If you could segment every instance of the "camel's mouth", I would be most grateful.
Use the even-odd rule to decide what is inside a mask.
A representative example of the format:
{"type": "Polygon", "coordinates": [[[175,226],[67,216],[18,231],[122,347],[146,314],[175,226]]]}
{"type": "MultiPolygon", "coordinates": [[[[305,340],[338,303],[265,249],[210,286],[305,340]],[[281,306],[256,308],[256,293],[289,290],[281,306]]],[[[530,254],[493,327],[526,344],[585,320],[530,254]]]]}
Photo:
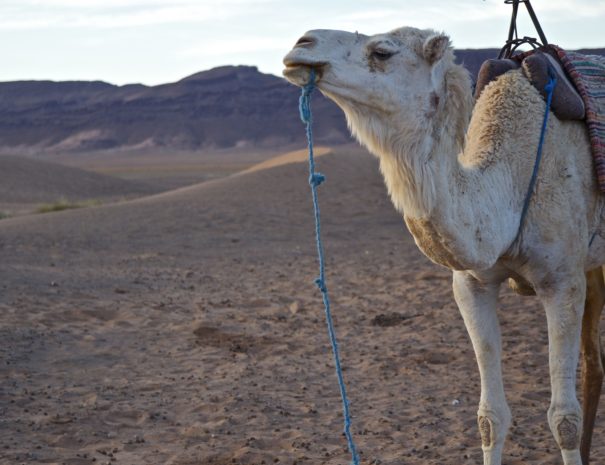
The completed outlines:
{"type": "Polygon", "coordinates": [[[326,63],[322,62],[309,62],[297,61],[285,59],[284,61],[285,67],[283,71],[283,74],[286,79],[293,84],[301,87],[306,85],[309,83],[311,70],[315,71],[315,82],[317,83],[321,80],[326,63]]]}

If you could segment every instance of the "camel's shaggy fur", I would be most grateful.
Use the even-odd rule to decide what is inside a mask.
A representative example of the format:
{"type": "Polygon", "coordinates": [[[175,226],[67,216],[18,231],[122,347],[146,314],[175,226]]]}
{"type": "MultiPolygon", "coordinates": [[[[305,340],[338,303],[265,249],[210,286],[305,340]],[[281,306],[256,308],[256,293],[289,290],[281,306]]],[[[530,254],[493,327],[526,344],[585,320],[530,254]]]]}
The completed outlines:
{"type": "Polygon", "coordinates": [[[548,415],[549,424],[561,451],[565,465],[581,465],[580,442],[582,416],[575,392],[575,372],[578,361],[586,285],[585,272],[605,263],[605,232],[601,229],[603,200],[596,191],[587,132],[583,123],[550,119],[539,176],[524,227],[517,241],[521,212],[533,167],[546,102],[518,69],[508,72],[486,87],[474,108],[469,76],[461,66],[455,65],[448,37],[433,31],[403,28],[374,36],[324,30],[308,32],[285,58],[285,76],[296,85],[305,85],[311,68],[318,70],[320,90],[343,109],[354,136],[380,159],[380,168],[393,203],[402,214],[420,249],[432,260],[453,270],[454,294],[474,346],[481,377],[481,394],[478,416],[486,465],[500,465],[503,444],[511,419],[504,393],[500,366],[501,346],[496,306],[500,284],[509,277],[534,290],[546,308],[548,324],[552,400],[548,415]]]}

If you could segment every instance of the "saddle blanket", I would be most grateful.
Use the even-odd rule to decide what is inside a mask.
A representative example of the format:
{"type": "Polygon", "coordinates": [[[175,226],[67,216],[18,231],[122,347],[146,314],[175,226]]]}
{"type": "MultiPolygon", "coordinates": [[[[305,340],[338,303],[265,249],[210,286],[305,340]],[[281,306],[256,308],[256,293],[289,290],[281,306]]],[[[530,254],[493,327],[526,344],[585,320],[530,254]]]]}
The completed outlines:
{"type": "Polygon", "coordinates": [[[589,134],[599,190],[605,194],[605,57],[593,55],[585,55],[564,50],[552,45],[550,47],[556,52],[568,76],[573,83],[584,102],[585,108],[585,119],[589,134]]]}

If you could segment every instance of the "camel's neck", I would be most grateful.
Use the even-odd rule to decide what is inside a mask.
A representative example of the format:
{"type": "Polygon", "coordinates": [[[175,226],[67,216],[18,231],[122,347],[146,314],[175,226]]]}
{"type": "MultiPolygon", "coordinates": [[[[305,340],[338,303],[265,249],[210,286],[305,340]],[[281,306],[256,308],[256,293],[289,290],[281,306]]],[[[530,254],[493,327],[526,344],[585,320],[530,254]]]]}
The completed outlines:
{"type": "MultiPolygon", "coordinates": [[[[381,170],[394,204],[405,216],[407,224],[420,248],[434,261],[454,269],[484,268],[493,265],[510,244],[518,226],[518,214],[519,194],[514,188],[513,178],[519,174],[507,159],[496,155],[489,143],[485,145],[485,135],[473,138],[464,146],[465,136],[472,105],[470,86],[462,88],[466,81],[455,80],[447,84],[447,97],[431,124],[412,133],[404,134],[374,151],[379,154],[381,170]]],[[[484,124],[473,121],[472,126],[484,124]]]]}
{"type": "Polygon", "coordinates": [[[424,127],[413,136],[409,135],[404,138],[398,138],[379,154],[380,168],[393,203],[400,212],[411,218],[427,218],[433,216],[436,211],[448,206],[452,200],[451,194],[456,189],[461,172],[457,157],[463,149],[464,133],[458,134],[452,129],[457,125],[467,127],[468,115],[456,115],[455,121],[442,120],[424,127]]]}

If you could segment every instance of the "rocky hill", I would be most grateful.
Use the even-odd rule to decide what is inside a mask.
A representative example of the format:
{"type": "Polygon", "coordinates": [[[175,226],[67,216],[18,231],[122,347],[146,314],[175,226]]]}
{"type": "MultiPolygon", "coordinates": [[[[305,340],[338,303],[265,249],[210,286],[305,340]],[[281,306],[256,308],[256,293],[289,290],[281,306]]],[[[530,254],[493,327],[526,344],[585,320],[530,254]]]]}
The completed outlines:
{"type": "MultiPolygon", "coordinates": [[[[55,152],[134,148],[158,148],[191,150],[236,147],[276,147],[305,141],[297,110],[299,90],[277,76],[261,73],[253,66],[226,66],[198,73],[174,83],[152,86],[137,84],[118,86],[99,81],[87,82],[20,81],[0,83],[0,150],[5,153],[35,153],[47,151],[55,152]]],[[[317,143],[332,145],[351,141],[342,112],[332,103],[316,92],[314,99],[315,135],[317,143]]],[[[497,55],[498,49],[457,50],[457,57],[474,75],[484,60],[497,55]]],[[[588,52],[605,54],[605,48],[588,52]]]]}
{"type": "MultiPolygon", "coordinates": [[[[161,147],[181,149],[220,148],[236,146],[277,146],[303,141],[304,135],[297,108],[299,91],[277,76],[261,73],[254,67],[226,66],[195,74],[173,83],[150,87],[138,84],[117,86],[102,82],[75,82],[25,81],[0,83],[0,147],[14,150],[79,151],[133,147],[161,147]]],[[[319,142],[335,144],[346,142],[349,138],[344,119],[336,106],[318,94],[313,102],[316,115],[316,137],[319,142]]]]}

